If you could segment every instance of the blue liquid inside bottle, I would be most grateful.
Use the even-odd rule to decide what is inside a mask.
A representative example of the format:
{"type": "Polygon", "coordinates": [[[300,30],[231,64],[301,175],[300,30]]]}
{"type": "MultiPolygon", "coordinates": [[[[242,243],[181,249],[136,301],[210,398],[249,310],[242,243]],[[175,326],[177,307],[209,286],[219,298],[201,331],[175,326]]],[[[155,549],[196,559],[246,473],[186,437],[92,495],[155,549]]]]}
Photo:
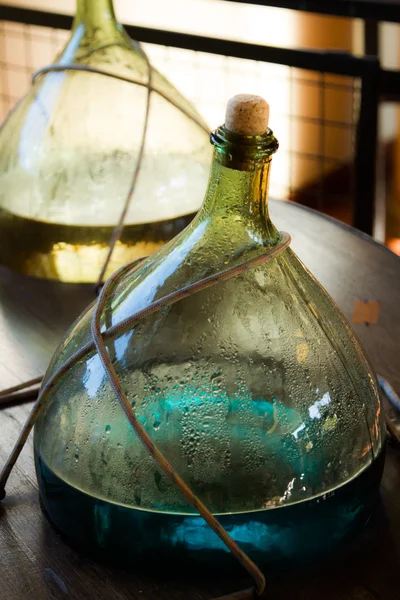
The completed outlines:
{"type": "MultiPolygon", "coordinates": [[[[199,561],[204,562],[211,568],[228,566],[233,560],[224,545],[200,517],[192,514],[180,514],[132,508],[89,495],[59,478],[37,455],[36,467],[43,510],[52,524],[69,542],[95,557],[111,561],[162,561],[172,562],[177,560],[192,565],[199,561]]],[[[320,558],[332,551],[364,525],[368,520],[377,501],[384,462],[384,451],[367,468],[347,483],[319,497],[282,507],[241,513],[220,515],[219,520],[233,538],[250,557],[261,565],[266,564],[279,570],[320,558]]]]}

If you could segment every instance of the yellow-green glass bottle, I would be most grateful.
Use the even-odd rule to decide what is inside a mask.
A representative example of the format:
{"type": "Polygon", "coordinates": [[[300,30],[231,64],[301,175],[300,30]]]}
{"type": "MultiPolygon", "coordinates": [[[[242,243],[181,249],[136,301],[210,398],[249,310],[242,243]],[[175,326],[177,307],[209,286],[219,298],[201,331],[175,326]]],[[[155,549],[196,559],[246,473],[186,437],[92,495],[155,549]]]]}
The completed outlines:
{"type": "MultiPolygon", "coordinates": [[[[176,471],[218,518],[230,534],[253,559],[282,567],[317,558],[332,549],[366,522],[377,499],[384,458],[384,426],[375,376],[364,351],[337,306],[289,247],[270,261],[194,294],[141,320],[137,325],[106,340],[109,354],[124,389],[141,423],[176,471]]],[[[52,524],[71,541],[101,556],[175,560],[210,560],[209,564],[222,565],[227,557],[226,548],[170,481],[161,474],[133,431],[115,397],[97,355],[93,351],[70,370],[53,389],[35,428],[35,455],[42,505],[52,524]]],[[[279,144],[270,129],[251,135],[232,131],[226,124],[210,135],[214,153],[208,189],[201,209],[191,224],[170,243],[147,260],[140,268],[122,278],[105,308],[104,322],[111,327],[154,301],[202,279],[265,253],[279,243],[280,235],[269,218],[267,195],[271,159],[279,144]]],[[[93,308],[89,307],[68,333],[52,360],[47,378],[75,351],[91,340],[90,321],[93,308]]]]}
{"type": "MultiPolygon", "coordinates": [[[[54,69],[37,76],[29,92],[10,113],[0,133],[0,262],[28,275],[73,282],[96,282],[108,252],[108,244],[122,212],[133,178],[141,146],[148,98],[149,68],[146,57],[139,45],[132,41],[116,19],[111,0],[78,0],[77,11],[70,38],[55,62],[54,69]]],[[[149,116],[142,163],[130,207],[126,216],[124,232],[114,251],[107,275],[126,262],[152,253],[177,234],[190,222],[200,205],[206,188],[209,159],[208,128],[193,106],[155,69],[151,68],[151,92],[149,102],[149,116]]]]}

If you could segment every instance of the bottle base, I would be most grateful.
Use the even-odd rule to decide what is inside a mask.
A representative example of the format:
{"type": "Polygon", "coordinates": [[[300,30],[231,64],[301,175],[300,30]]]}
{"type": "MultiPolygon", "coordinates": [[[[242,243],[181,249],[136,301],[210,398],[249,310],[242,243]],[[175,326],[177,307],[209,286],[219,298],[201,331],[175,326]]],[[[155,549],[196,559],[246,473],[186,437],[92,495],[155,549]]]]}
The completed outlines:
{"type": "MultiPolygon", "coordinates": [[[[200,563],[219,570],[232,567],[232,557],[220,540],[198,515],[166,513],[132,508],[116,504],[89,495],[61,480],[40,458],[36,457],[36,467],[39,484],[42,510],[51,524],[66,541],[83,552],[99,560],[131,567],[134,560],[135,565],[176,564],[181,568],[183,564],[190,569],[200,563]]],[[[221,523],[245,552],[261,566],[267,564],[269,571],[281,572],[326,556],[366,524],[379,498],[379,486],[383,471],[385,451],[382,451],[369,467],[353,480],[326,494],[310,500],[279,508],[243,513],[222,515],[218,517],[221,523]]]]}
{"type": "MultiPolygon", "coordinates": [[[[96,283],[109,251],[109,242],[114,231],[114,226],[76,226],[52,223],[20,217],[0,208],[0,263],[22,274],[43,279],[56,280],[71,283],[96,283]]],[[[137,225],[126,224],[121,237],[116,245],[105,276],[107,278],[122,265],[153,253],[174,237],[188,225],[195,215],[192,214],[169,220],[137,225]]]]}

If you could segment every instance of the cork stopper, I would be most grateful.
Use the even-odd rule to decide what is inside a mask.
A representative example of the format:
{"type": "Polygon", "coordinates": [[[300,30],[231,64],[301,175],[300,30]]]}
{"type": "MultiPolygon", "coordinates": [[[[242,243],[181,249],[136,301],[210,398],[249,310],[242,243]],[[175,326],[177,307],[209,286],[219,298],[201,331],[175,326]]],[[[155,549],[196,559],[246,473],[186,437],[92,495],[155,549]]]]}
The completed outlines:
{"type": "Polygon", "coordinates": [[[242,135],[261,135],[265,133],[268,128],[269,116],[269,105],[262,97],[255,95],[243,94],[239,94],[230,99],[227,105],[225,121],[225,126],[228,131],[242,135]]]}

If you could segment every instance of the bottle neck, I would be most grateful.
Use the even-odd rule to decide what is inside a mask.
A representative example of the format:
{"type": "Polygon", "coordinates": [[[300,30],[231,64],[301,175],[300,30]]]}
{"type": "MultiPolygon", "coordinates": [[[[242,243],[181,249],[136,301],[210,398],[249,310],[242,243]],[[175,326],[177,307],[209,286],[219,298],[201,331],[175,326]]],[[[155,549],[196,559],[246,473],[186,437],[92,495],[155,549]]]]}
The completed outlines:
{"type": "Polygon", "coordinates": [[[82,46],[86,46],[93,47],[116,43],[125,43],[127,37],[122,27],[117,20],[115,14],[112,0],[77,0],[77,9],[72,30],[72,39],[77,41],[82,46]]]}
{"type": "Polygon", "coordinates": [[[74,28],[81,24],[91,28],[102,27],[109,25],[113,26],[117,25],[113,4],[112,0],[77,0],[77,9],[74,24],[74,28]]]}
{"type": "Polygon", "coordinates": [[[231,219],[232,223],[240,222],[247,231],[250,238],[259,241],[263,245],[276,243],[279,237],[278,232],[270,220],[268,208],[268,192],[271,161],[271,157],[278,147],[278,142],[270,130],[265,136],[240,136],[229,133],[224,128],[220,128],[210,136],[214,147],[214,155],[209,184],[200,217],[205,217],[209,216],[226,219],[231,219]]]}

